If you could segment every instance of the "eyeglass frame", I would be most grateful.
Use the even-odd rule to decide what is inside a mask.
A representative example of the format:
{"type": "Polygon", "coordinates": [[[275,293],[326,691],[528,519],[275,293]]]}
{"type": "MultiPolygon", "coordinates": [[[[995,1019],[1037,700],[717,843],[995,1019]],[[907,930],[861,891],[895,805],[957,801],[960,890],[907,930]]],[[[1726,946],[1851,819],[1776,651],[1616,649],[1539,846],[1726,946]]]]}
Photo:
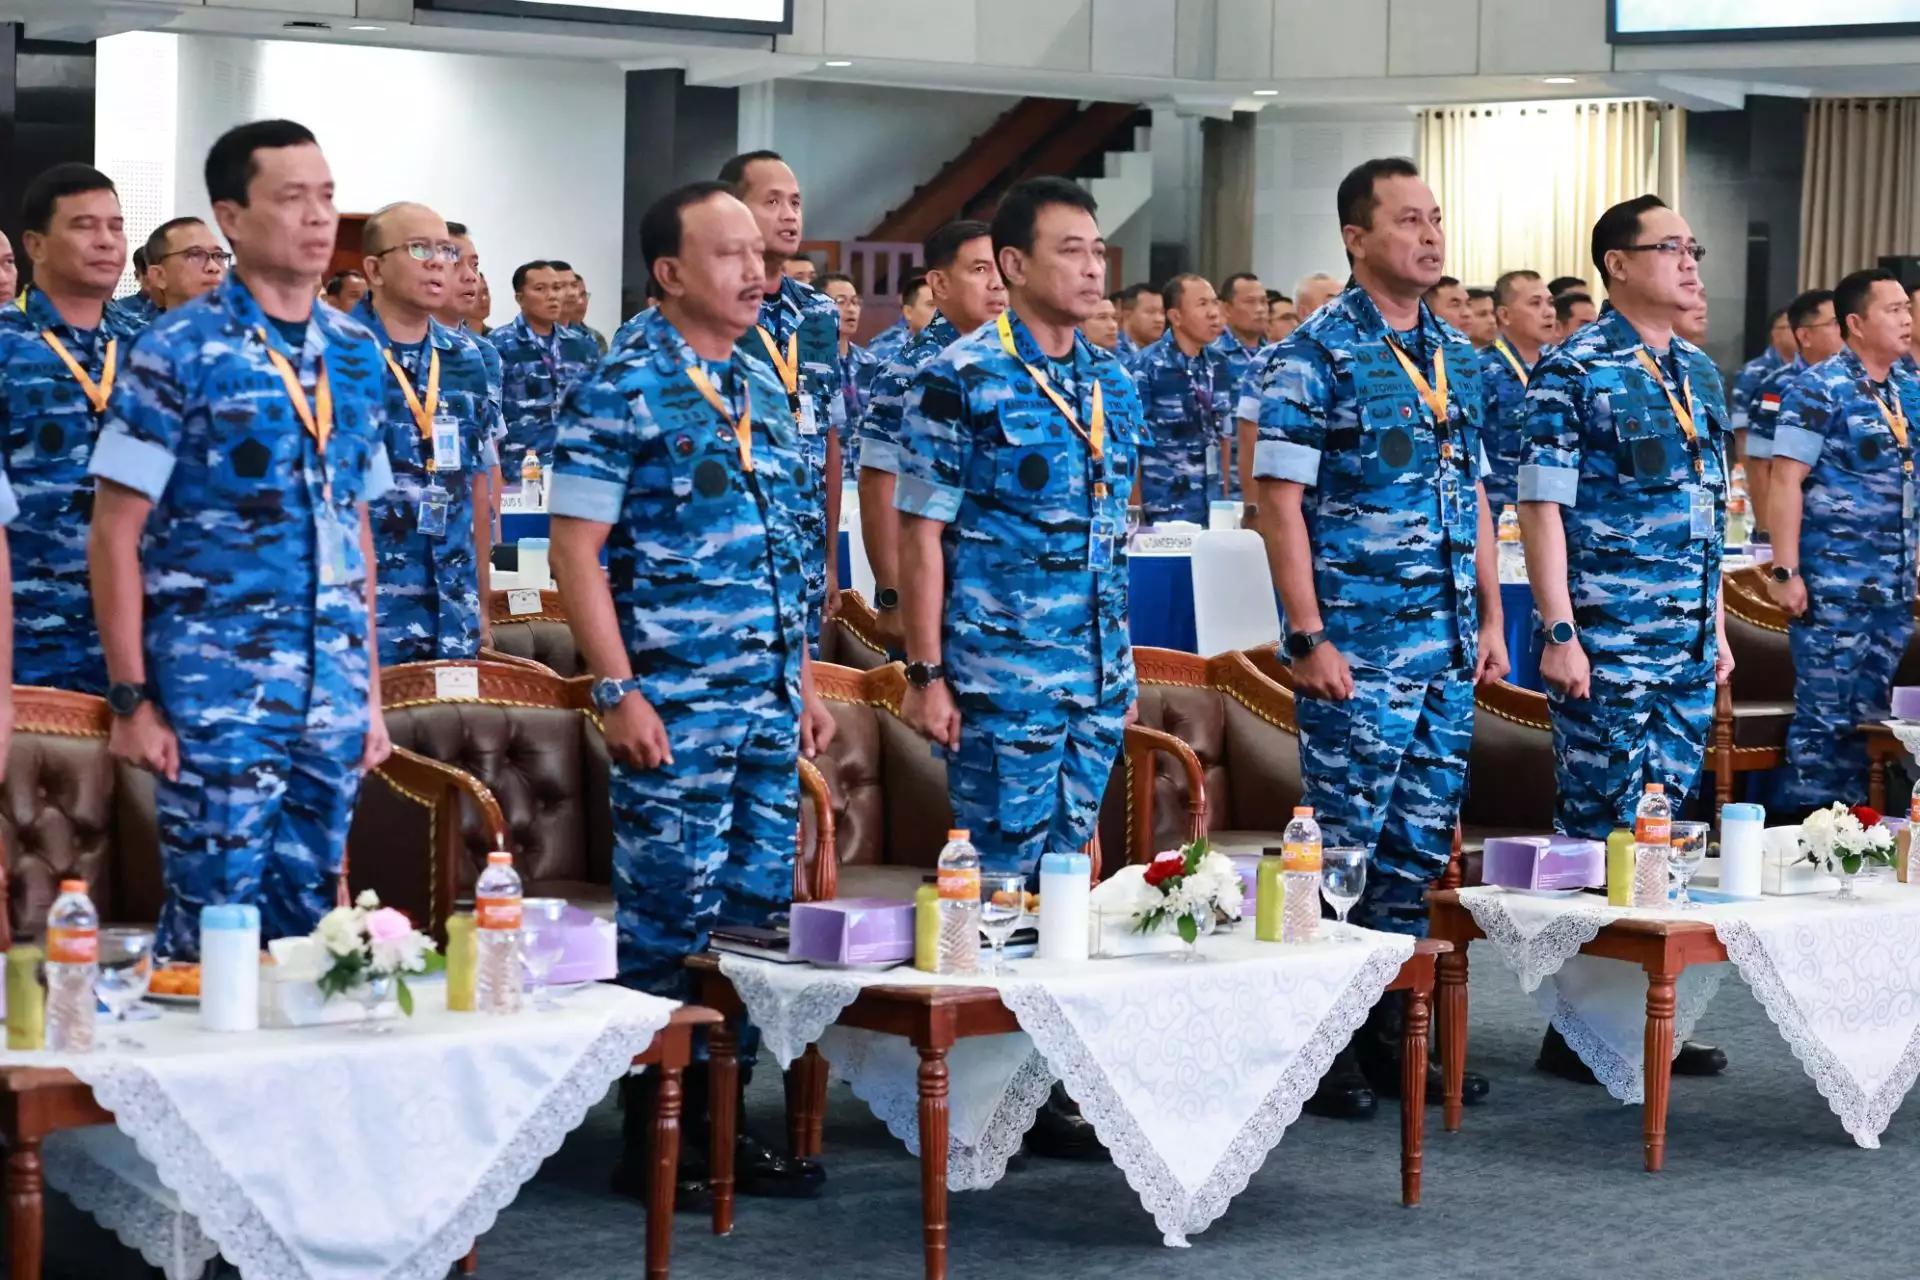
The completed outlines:
{"type": "Polygon", "coordinates": [[[463,254],[459,245],[451,241],[437,243],[423,240],[410,240],[381,250],[373,256],[382,257],[392,252],[405,250],[413,260],[425,263],[436,259],[451,265],[456,265],[462,260],[463,254]],[[423,253],[414,252],[416,247],[422,248],[423,253]]]}
{"type": "Polygon", "coordinates": [[[172,257],[183,256],[188,258],[191,266],[194,254],[200,255],[202,260],[199,264],[203,270],[207,264],[216,260],[220,269],[224,270],[233,263],[234,256],[230,251],[223,249],[207,249],[200,246],[191,246],[185,249],[164,253],[150,260],[153,265],[172,257]]]}
{"type": "Polygon", "coordinates": [[[1706,246],[1697,241],[1683,243],[1674,238],[1658,242],[1621,246],[1621,252],[1660,252],[1666,254],[1687,254],[1697,263],[1703,260],[1707,252],[1706,246]]]}

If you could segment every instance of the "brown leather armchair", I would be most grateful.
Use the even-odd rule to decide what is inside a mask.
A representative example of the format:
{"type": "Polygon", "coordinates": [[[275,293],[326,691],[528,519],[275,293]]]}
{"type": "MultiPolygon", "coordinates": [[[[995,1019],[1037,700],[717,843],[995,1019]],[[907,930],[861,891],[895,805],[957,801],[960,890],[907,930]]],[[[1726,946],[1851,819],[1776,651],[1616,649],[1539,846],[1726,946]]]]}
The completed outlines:
{"type": "Polygon", "coordinates": [[[534,661],[565,678],[588,674],[585,662],[577,647],[558,590],[539,590],[539,609],[526,612],[525,605],[530,599],[530,589],[492,589],[488,605],[493,645],[479,656],[496,662],[504,658],[534,661]],[[517,602],[523,611],[513,611],[517,602]]]}
{"type": "Polygon", "coordinates": [[[1764,568],[1755,566],[1724,575],[1723,586],[1726,631],[1735,662],[1730,685],[1718,687],[1706,765],[1715,778],[1715,811],[1733,799],[1736,774],[1778,768],[1785,763],[1786,733],[1793,714],[1795,677],[1788,633],[1788,617],[1768,595],[1764,568]]]}
{"type": "Polygon", "coordinates": [[[845,588],[839,594],[839,606],[834,617],[823,630],[819,640],[819,661],[858,670],[868,670],[887,665],[889,658],[884,644],[879,639],[878,615],[857,591],[845,588]]]}

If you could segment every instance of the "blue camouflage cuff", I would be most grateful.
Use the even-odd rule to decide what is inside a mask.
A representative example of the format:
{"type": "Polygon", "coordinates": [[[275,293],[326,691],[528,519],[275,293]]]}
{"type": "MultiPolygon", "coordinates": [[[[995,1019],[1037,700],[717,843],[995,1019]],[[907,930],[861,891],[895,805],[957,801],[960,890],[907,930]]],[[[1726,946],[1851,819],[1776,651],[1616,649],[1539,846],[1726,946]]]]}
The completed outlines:
{"type": "Polygon", "coordinates": [[[497,441],[489,437],[482,443],[480,462],[482,467],[489,470],[500,465],[497,441]]]}
{"type": "Polygon", "coordinates": [[[1762,460],[1770,460],[1775,452],[1775,443],[1772,434],[1763,434],[1757,428],[1749,430],[1747,441],[1746,454],[1749,459],[1762,460]]]}
{"type": "Polygon", "coordinates": [[[110,427],[101,433],[93,451],[89,467],[89,475],[112,481],[142,494],[157,503],[165,491],[175,464],[174,454],[158,444],[137,438],[118,428],[110,427]]]}
{"type": "Polygon", "coordinates": [[[1480,445],[1478,461],[1479,467],[1477,475],[1479,479],[1484,480],[1493,474],[1489,458],[1483,440],[1480,445]]]}
{"type": "Polygon", "coordinates": [[[1795,426],[1776,426],[1774,438],[1771,442],[1770,457],[1785,458],[1805,464],[1810,468],[1817,464],[1825,443],[1825,437],[1820,433],[1795,426]]]}
{"type": "Polygon", "coordinates": [[[1553,502],[1568,507],[1576,506],[1579,477],[1578,471],[1571,468],[1524,463],[1518,470],[1517,483],[1517,499],[1524,502],[1531,501],[1553,502]]]}
{"type": "Polygon", "coordinates": [[[0,529],[9,526],[18,514],[19,508],[17,497],[9,479],[4,472],[0,472],[0,529]]]}
{"type": "Polygon", "coordinates": [[[864,436],[858,442],[858,466],[862,469],[868,469],[900,475],[899,448],[890,441],[864,436]]]}
{"type": "Polygon", "coordinates": [[[1237,419],[1257,423],[1259,418],[1261,401],[1260,396],[1253,394],[1244,394],[1237,400],[1236,411],[1237,419]]]}
{"type": "Polygon", "coordinates": [[[1257,479],[1276,479],[1295,482],[1311,488],[1316,485],[1322,455],[1321,451],[1292,441],[1262,439],[1256,443],[1253,474],[1257,479]]]}
{"type": "Polygon", "coordinates": [[[962,495],[959,489],[933,483],[913,475],[901,474],[897,482],[894,506],[902,512],[946,523],[952,522],[958,515],[962,495]]]}
{"type": "Polygon", "coordinates": [[[608,524],[618,523],[624,504],[625,487],[620,483],[567,471],[554,473],[548,499],[549,514],[608,524]]]}
{"type": "Polygon", "coordinates": [[[394,479],[389,456],[383,443],[374,453],[367,469],[361,500],[369,503],[377,501],[394,490],[394,479]]]}
{"type": "Polygon", "coordinates": [[[1749,427],[1749,413],[1746,408],[1734,409],[1731,415],[1734,430],[1743,430],[1749,427]]]}

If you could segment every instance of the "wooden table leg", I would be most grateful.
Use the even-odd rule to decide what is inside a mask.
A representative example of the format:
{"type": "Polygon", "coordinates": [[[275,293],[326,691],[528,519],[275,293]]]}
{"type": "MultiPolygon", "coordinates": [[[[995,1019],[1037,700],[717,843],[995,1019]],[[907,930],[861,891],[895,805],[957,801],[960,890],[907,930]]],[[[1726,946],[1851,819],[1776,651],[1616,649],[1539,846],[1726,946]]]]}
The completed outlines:
{"type": "Polygon", "coordinates": [[[1401,1109],[1402,1145],[1402,1205],[1413,1206],[1420,1204],[1430,1016],[1430,991],[1417,986],[1406,993],[1402,1053],[1401,1109]]]}
{"type": "Polygon", "coordinates": [[[1649,979],[1643,1062],[1644,1085],[1643,1130],[1645,1150],[1645,1167],[1648,1172],[1660,1172],[1664,1164],[1667,1114],[1673,1053],[1676,973],[1648,964],[1647,969],[1649,979]]]}
{"type": "MultiPolygon", "coordinates": [[[[6,1182],[8,1212],[10,1275],[14,1280],[41,1280],[44,1225],[43,1175],[39,1140],[14,1139],[7,1161],[6,1182]]],[[[943,1134],[945,1122],[943,1098],[942,1115],[943,1134]]]]}
{"type": "Polygon", "coordinates": [[[713,1198],[712,1230],[715,1235],[730,1235],[733,1221],[735,1137],[738,1094],[737,1034],[730,1021],[709,1028],[708,1032],[710,1099],[710,1180],[713,1198]]]}
{"type": "Polygon", "coordinates": [[[1456,939],[1453,950],[1437,957],[1437,978],[1440,998],[1439,1031],[1443,1076],[1443,1121],[1446,1132],[1458,1132],[1462,1123],[1468,1011],[1467,982],[1468,974],[1467,943],[1456,939]]]}
{"type": "Polygon", "coordinates": [[[1878,812],[1885,813],[1887,805],[1887,759],[1877,751],[1870,750],[1869,777],[1869,795],[1868,804],[1878,812]]]}
{"type": "Polygon", "coordinates": [[[458,1272],[463,1275],[471,1275],[477,1273],[477,1243],[457,1264],[458,1272]]]}
{"type": "Polygon", "coordinates": [[[666,1280],[669,1268],[681,1132],[682,1082],[683,1067],[660,1065],[652,1135],[652,1159],[649,1174],[646,1252],[646,1273],[649,1280],[666,1280]]]}
{"type": "Polygon", "coordinates": [[[826,1086],[826,1062],[811,1044],[788,1071],[786,1082],[789,1151],[795,1158],[817,1156],[826,1086]]]}
{"type": "Polygon", "coordinates": [[[809,1046],[808,1055],[812,1060],[811,1073],[809,1084],[808,1126],[806,1136],[806,1156],[818,1158],[823,1148],[824,1120],[829,1080],[828,1064],[817,1052],[815,1046],[809,1046]]]}
{"type": "Polygon", "coordinates": [[[947,1275],[948,1240],[947,1170],[949,1134],[948,1073],[945,1048],[924,1046],[919,1048],[921,1063],[918,1074],[919,1096],[918,1111],[923,1209],[923,1237],[926,1280],[944,1280],[947,1275]]]}

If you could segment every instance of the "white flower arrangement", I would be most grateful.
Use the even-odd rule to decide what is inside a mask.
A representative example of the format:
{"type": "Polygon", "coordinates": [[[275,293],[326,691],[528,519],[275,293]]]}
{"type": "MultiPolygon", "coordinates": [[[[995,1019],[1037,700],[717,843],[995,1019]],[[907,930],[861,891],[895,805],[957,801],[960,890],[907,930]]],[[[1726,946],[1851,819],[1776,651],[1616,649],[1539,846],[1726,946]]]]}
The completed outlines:
{"type": "Polygon", "coordinates": [[[1134,916],[1138,932],[1153,932],[1172,922],[1183,941],[1192,944],[1202,932],[1201,921],[1222,917],[1232,922],[1241,918],[1245,888],[1231,859],[1211,851],[1203,838],[1180,849],[1161,852],[1143,871],[1144,894],[1134,916]]]}
{"type": "Polygon", "coordinates": [[[316,979],[319,988],[327,999],[353,991],[371,979],[391,977],[395,980],[395,996],[404,1015],[412,1016],[413,1001],[404,975],[438,971],[446,964],[430,938],[414,929],[410,919],[400,911],[381,907],[377,895],[369,889],[360,894],[352,907],[337,907],[322,917],[311,936],[329,958],[328,968],[316,979]]]}
{"type": "Polygon", "coordinates": [[[1896,841],[1875,811],[1862,807],[1852,809],[1836,801],[1827,808],[1814,811],[1801,825],[1798,842],[1804,853],[1804,861],[1831,875],[1855,876],[1867,865],[1893,866],[1896,858],[1896,841]]]}

